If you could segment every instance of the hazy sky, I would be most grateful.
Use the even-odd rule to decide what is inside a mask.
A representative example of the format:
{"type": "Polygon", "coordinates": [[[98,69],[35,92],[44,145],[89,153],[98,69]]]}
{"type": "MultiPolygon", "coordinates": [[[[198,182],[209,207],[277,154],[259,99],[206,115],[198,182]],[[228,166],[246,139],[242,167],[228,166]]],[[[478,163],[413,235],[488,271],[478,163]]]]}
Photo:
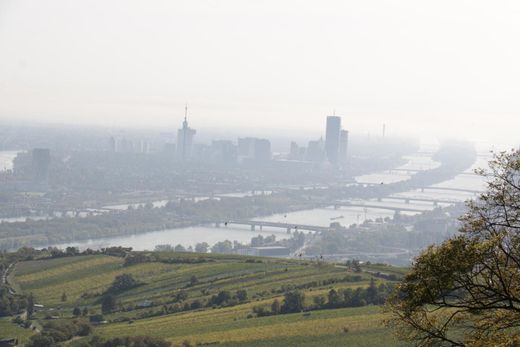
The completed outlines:
{"type": "Polygon", "coordinates": [[[0,0],[0,121],[37,120],[41,122],[87,123],[120,126],[177,127],[182,121],[184,102],[189,102],[193,127],[299,128],[308,131],[322,132],[325,115],[334,112],[342,117],[346,127],[356,132],[379,133],[384,121],[389,132],[436,133],[441,129],[471,138],[502,139],[519,142],[520,112],[520,1],[440,0],[370,0],[342,1],[226,0],[146,1],[0,0]]]}

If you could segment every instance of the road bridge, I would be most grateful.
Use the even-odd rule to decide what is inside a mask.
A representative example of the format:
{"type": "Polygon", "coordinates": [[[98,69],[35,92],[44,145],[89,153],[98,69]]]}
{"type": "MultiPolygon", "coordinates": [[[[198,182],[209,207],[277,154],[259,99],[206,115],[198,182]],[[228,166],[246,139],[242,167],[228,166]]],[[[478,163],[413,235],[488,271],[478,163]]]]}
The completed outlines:
{"type": "Polygon", "coordinates": [[[283,229],[289,232],[294,229],[294,230],[303,231],[301,230],[319,232],[329,231],[331,229],[329,227],[301,224],[286,223],[278,222],[259,221],[249,220],[231,220],[227,221],[221,221],[215,222],[215,227],[234,225],[242,225],[249,226],[253,232],[258,226],[261,231],[263,227],[279,228],[283,229]]]}
{"type": "Polygon", "coordinates": [[[415,174],[420,171],[422,171],[423,170],[415,169],[397,168],[392,168],[394,169],[389,169],[385,172],[389,172],[387,173],[391,174],[394,172],[403,173],[411,175],[415,174]]]}
{"type": "Polygon", "coordinates": [[[461,188],[441,187],[430,186],[426,187],[421,187],[420,189],[423,193],[425,189],[426,190],[438,190],[443,191],[462,192],[466,193],[479,194],[483,192],[484,191],[469,189],[461,188]]]}
{"type": "MultiPolygon", "coordinates": [[[[408,204],[412,201],[419,202],[428,202],[433,203],[434,207],[441,203],[451,204],[455,204],[463,201],[451,199],[444,199],[426,198],[406,197],[390,196],[383,199],[387,199],[403,201],[407,204],[408,204]]],[[[382,199],[378,199],[379,202],[382,199]]]]}
{"type": "Polygon", "coordinates": [[[384,205],[369,204],[359,203],[344,201],[343,202],[339,201],[333,203],[334,208],[336,209],[340,207],[361,207],[366,208],[377,209],[390,210],[396,212],[394,213],[405,212],[417,212],[421,213],[429,210],[415,208],[405,207],[384,206],[384,205]]]}

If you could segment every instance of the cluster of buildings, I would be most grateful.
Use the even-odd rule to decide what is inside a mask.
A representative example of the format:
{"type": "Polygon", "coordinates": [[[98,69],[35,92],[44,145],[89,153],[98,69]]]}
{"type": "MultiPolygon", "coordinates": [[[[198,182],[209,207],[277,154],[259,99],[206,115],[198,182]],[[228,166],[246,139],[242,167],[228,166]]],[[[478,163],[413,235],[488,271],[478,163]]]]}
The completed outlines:
{"type": "Polygon", "coordinates": [[[195,144],[194,139],[196,134],[196,130],[190,127],[187,118],[187,108],[186,106],[184,120],[181,127],[177,131],[177,143],[169,142],[165,144],[165,151],[172,155],[181,161],[204,161],[217,162],[225,164],[246,163],[265,163],[270,161],[272,157],[271,142],[267,139],[250,137],[238,138],[236,143],[230,140],[213,140],[210,145],[202,144],[195,144]]]}
{"type": "Polygon", "coordinates": [[[341,128],[341,117],[335,116],[327,116],[325,140],[322,138],[309,142],[307,147],[300,146],[295,142],[291,143],[288,159],[295,160],[317,162],[327,162],[333,165],[346,165],[348,161],[348,152],[349,132],[341,128]]]}
{"type": "Polygon", "coordinates": [[[138,141],[133,141],[125,137],[117,138],[112,135],[109,139],[109,149],[111,152],[124,153],[150,153],[151,149],[150,142],[142,140],[138,141]]]}
{"type": "MultiPolygon", "coordinates": [[[[177,130],[176,142],[169,141],[164,144],[163,151],[169,156],[174,157],[180,161],[192,161],[219,162],[224,164],[245,163],[265,163],[271,161],[272,157],[271,143],[268,139],[249,137],[239,138],[236,142],[229,140],[215,140],[208,144],[198,144],[193,141],[197,131],[189,126],[187,107],[186,107],[182,127],[177,130]]],[[[347,162],[347,153],[349,137],[349,131],[341,129],[341,117],[335,116],[327,116],[325,140],[322,138],[308,143],[307,147],[300,146],[292,141],[287,159],[297,161],[302,161],[322,163],[329,163],[335,166],[344,166],[347,162]]],[[[109,149],[113,152],[124,152],[147,153],[151,150],[148,142],[142,141],[135,143],[124,138],[118,139],[111,137],[109,141],[109,149]]]]}

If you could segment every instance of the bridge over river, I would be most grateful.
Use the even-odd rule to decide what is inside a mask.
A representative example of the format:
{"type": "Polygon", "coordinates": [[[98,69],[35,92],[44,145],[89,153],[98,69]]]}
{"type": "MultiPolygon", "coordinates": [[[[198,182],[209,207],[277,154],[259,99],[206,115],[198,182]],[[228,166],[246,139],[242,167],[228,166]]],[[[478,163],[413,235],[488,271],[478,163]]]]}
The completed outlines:
{"type": "Polygon", "coordinates": [[[276,222],[263,221],[247,220],[230,220],[228,221],[221,221],[215,222],[215,227],[234,225],[242,225],[249,226],[253,232],[258,226],[261,231],[263,227],[279,228],[287,230],[289,232],[294,229],[296,231],[303,231],[301,230],[319,232],[329,231],[332,228],[326,227],[313,225],[299,224],[286,223],[276,222]]]}
{"type": "Polygon", "coordinates": [[[461,188],[443,187],[429,186],[427,187],[421,187],[420,189],[423,193],[425,189],[426,190],[430,190],[447,191],[458,192],[469,193],[477,195],[478,194],[483,193],[483,191],[482,190],[478,190],[461,188]]]}
{"type": "Polygon", "coordinates": [[[396,213],[403,212],[417,212],[419,213],[428,211],[429,210],[416,208],[408,207],[384,206],[386,205],[369,204],[352,202],[346,201],[337,201],[332,204],[336,210],[338,207],[361,207],[366,208],[377,209],[390,210],[396,213]]]}

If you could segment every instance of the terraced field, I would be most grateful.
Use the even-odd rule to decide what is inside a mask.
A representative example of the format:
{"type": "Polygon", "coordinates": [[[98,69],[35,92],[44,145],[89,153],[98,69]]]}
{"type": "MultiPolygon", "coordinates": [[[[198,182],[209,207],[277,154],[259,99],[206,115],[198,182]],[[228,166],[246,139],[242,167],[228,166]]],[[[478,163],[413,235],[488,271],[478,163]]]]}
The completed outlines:
{"type": "Polygon", "coordinates": [[[400,345],[392,337],[389,331],[384,328],[382,322],[384,315],[379,307],[369,307],[314,311],[309,314],[300,313],[248,319],[247,315],[251,312],[251,305],[241,305],[236,307],[213,310],[207,310],[141,320],[130,324],[126,323],[112,324],[98,328],[98,334],[109,337],[150,334],[166,338],[175,345],[179,345],[184,341],[189,341],[193,344],[212,344],[236,346],[248,346],[252,345],[265,346],[298,346],[302,345],[315,346],[351,346],[364,345],[357,342],[363,340],[366,346],[372,346],[378,344],[382,346],[396,346],[400,345]]]}
{"type": "Polygon", "coordinates": [[[34,333],[31,329],[25,329],[16,325],[12,323],[11,318],[0,318],[0,339],[7,338],[16,338],[22,344],[26,342],[34,333]]]}
{"type": "MultiPolygon", "coordinates": [[[[385,316],[380,307],[376,306],[320,310],[310,312],[257,317],[253,312],[253,308],[262,306],[269,307],[275,298],[282,302],[285,291],[299,287],[305,294],[305,305],[312,305],[314,296],[325,297],[331,288],[335,289],[365,287],[370,283],[371,274],[367,272],[354,274],[343,267],[320,263],[302,262],[290,260],[228,256],[169,253],[159,254],[154,253],[155,261],[124,266],[124,258],[101,255],[80,256],[22,262],[16,265],[14,279],[23,292],[33,294],[36,302],[46,307],[35,315],[43,323],[44,317],[50,315],[71,319],[73,307],[87,308],[90,314],[101,312],[100,298],[119,274],[131,274],[141,285],[117,294],[117,299],[120,309],[104,316],[108,323],[95,327],[94,334],[104,337],[151,335],[161,337],[171,342],[176,346],[188,341],[193,344],[217,344],[221,346],[322,346],[337,345],[374,346],[398,346],[382,323],[385,316]],[[179,304],[177,295],[182,292],[185,297],[181,303],[189,304],[195,301],[206,303],[215,295],[222,291],[234,292],[245,289],[248,300],[227,307],[205,306],[173,313],[166,308],[179,304]],[[140,308],[142,301],[149,301],[149,307],[140,308]],[[189,263],[189,259],[200,259],[199,263],[189,263]],[[61,300],[64,292],[67,300],[61,300]]],[[[379,271],[387,273],[400,273],[400,269],[374,267],[365,271],[379,271]]]]}

